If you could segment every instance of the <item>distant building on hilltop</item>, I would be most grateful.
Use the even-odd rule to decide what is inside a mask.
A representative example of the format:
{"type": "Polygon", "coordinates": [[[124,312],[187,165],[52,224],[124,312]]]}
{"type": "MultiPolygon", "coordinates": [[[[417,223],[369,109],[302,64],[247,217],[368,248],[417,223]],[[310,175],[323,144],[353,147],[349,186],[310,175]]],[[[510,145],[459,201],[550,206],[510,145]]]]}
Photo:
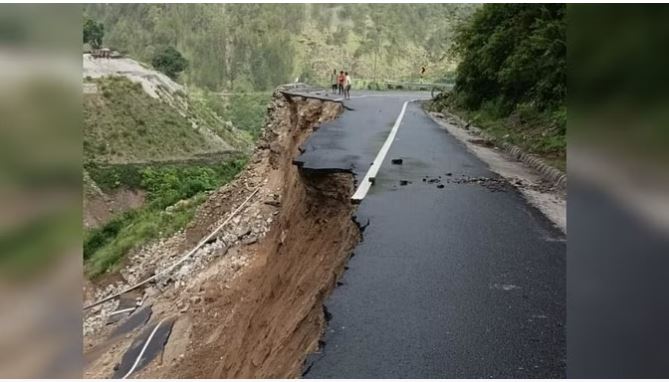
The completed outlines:
{"type": "Polygon", "coordinates": [[[103,48],[95,49],[91,48],[89,44],[85,43],[83,46],[83,54],[89,53],[93,58],[119,58],[124,56],[121,53],[115,50],[108,48],[103,48]]]}

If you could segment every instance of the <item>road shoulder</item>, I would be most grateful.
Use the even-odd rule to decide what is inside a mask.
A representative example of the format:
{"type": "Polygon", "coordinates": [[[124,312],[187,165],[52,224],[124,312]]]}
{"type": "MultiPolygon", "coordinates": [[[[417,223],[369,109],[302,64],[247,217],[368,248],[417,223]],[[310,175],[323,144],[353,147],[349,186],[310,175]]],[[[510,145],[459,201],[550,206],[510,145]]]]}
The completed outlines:
{"type": "Polygon", "coordinates": [[[489,166],[491,170],[506,179],[517,188],[530,204],[538,209],[557,227],[566,234],[567,230],[566,217],[566,192],[553,184],[544,180],[536,170],[513,158],[496,147],[492,147],[479,137],[448,121],[439,113],[425,111],[433,121],[466,146],[466,148],[489,166]]]}

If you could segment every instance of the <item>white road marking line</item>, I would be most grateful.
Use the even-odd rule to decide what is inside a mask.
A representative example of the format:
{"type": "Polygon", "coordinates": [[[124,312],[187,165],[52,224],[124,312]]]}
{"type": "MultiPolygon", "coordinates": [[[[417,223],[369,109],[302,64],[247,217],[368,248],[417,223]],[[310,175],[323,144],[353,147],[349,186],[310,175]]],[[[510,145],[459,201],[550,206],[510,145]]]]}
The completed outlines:
{"type": "Polygon", "coordinates": [[[137,309],[137,307],[130,307],[132,308],[128,308],[119,310],[109,313],[109,317],[110,316],[122,313],[133,311],[137,309]]]}
{"type": "Polygon", "coordinates": [[[406,110],[408,103],[413,101],[405,101],[402,107],[401,111],[394,124],[389,135],[381,148],[365,176],[360,183],[357,189],[351,198],[353,201],[358,202],[364,199],[372,184],[370,180],[371,179],[375,178],[394,140],[406,110]]]}
{"type": "Polygon", "coordinates": [[[142,357],[153,337],[164,320],[165,322],[165,318],[163,318],[163,319],[159,321],[150,334],[145,343],[134,363],[130,370],[120,379],[125,379],[130,376],[135,369],[138,365],[142,357]]]}

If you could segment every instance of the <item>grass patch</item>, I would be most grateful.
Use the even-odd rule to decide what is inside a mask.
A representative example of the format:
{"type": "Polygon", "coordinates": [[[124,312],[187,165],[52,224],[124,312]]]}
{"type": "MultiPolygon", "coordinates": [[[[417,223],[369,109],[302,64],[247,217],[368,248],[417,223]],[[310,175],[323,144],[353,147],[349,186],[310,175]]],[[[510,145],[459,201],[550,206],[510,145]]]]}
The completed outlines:
{"type": "Polygon", "coordinates": [[[142,171],[147,165],[126,164],[122,165],[105,165],[94,163],[87,163],[84,166],[91,178],[98,186],[102,191],[107,192],[115,190],[122,186],[131,189],[140,189],[142,182],[142,171]]]}
{"type": "Polygon", "coordinates": [[[472,123],[483,130],[499,142],[506,142],[518,146],[524,151],[540,157],[547,163],[561,170],[566,172],[566,126],[567,116],[565,107],[552,110],[539,111],[530,104],[518,104],[511,110],[507,110],[500,102],[485,102],[476,110],[467,110],[458,103],[451,94],[444,94],[428,104],[428,110],[441,112],[447,110],[472,123]]]}
{"type": "Polygon", "coordinates": [[[138,166],[126,166],[119,168],[90,167],[88,171],[94,180],[102,179],[105,187],[138,187],[147,191],[148,203],[142,208],[126,212],[116,217],[101,227],[87,231],[84,238],[83,253],[86,275],[90,278],[94,278],[108,271],[114,271],[120,263],[121,259],[131,250],[158,238],[168,236],[182,228],[191,221],[197,208],[206,198],[205,191],[212,190],[230,181],[246,165],[246,159],[237,159],[225,163],[209,165],[192,165],[138,166]]]}
{"type": "Polygon", "coordinates": [[[174,105],[152,97],[145,93],[140,84],[131,81],[124,77],[112,76],[95,79],[99,92],[95,94],[85,94],[83,100],[84,122],[84,157],[88,160],[98,162],[137,162],[153,160],[191,157],[203,153],[223,151],[230,148],[219,141],[210,139],[200,130],[205,128],[220,136],[225,142],[238,149],[249,148],[250,138],[225,124],[221,117],[210,109],[196,96],[183,96],[175,103],[186,102],[183,107],[174,105]]]}

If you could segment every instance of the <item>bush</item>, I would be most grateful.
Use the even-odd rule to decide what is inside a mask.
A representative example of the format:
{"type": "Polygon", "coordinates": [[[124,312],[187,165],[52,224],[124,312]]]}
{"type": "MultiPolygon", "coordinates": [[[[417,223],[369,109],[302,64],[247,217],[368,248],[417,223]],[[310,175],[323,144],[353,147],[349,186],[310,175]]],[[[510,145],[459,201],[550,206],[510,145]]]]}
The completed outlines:
{"type": "Polygon", "coordinates": [[[172,79],[176,79],[180,73],[188,67],[188,61],[173,47],[169,46],[156,52],[152,60],[152,66],[156,69],[164,73],[172,79]]]}
{"type": "Polygon", "coordinates": [[[93,49],[97,49],[102,46],[102,42],[104,35],[104,25],[93,20],[88,18],[84,20],[83,29],[83,42],[89,44],[93,49]]]}
{"type": "Polygon", "coordinates": [[[114,167],[100,167],[90,164],[86,166],[92,179],[102,187],[132,186],[132,188],[141,188],[147,191],[149,203],[140,209],[127,212],[113,219],[102,227],[89,231],[84,239],[84,258],[86,262],[86,273],[93,278],[114,267],[128,251],[156,238],[173,233],[185,226],[193,217],[197,207],[205,198],[203,191],[212,190],[230,181],[245,165],[247,159],[236,159],[224,163],[208,165],[191,165],[187,164],[177,165],[139,167],[135,165],[122,165],[114,167]],[[166,207],[173,205],[177,202],[186,199],[190,201],[179,208],[167,212],[166,207]]]}

